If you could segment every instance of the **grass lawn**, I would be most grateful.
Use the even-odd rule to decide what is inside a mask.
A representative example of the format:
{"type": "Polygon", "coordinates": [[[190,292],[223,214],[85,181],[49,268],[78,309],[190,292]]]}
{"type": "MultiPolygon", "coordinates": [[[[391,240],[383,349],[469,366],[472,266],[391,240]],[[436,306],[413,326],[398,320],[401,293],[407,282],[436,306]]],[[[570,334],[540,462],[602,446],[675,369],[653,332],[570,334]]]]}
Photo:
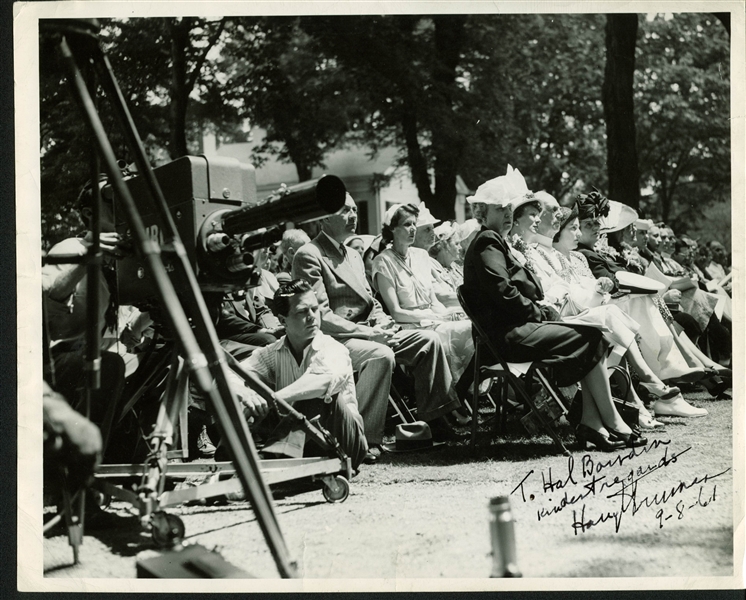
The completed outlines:
{"type": "MultiPolygon", "coordinates": [[[[711,414],[699,419],[665,418],[666,429],[650,434],[646,448],[610,453],[573,451],[570,459],[556,454],[548,436],[526,438],[518,422],[510,423],[506,436],[486,440],[474,451],[466,445],[450,445],[418,453],[388,454],[375,466],[365,466],[352,483],[350,498],[342,504],[327,504],[318,489],[276,500],[282,534],[303,578],[358,578],[386,580],[417,578],[488,578],[491,570],[488,500],[497,495],[509,495],[515,521],[519,567],[525,578],[562,577],[677,577],[730,575],[733,567],[732,401],[715,401],[700,393],[686,395],[694,405],[707,407],[711,414]]],[[[226,560],[262,578],[276,578],[278,573],[248,503],[234,502],[224,506],[177,507],[171,510],[186,522],[187,543],[219,546],[226,560]]],[[[135,577],[135,558],[148,544],[139,534],[136,518],[122,519],[122,526],[87,534],[80,566],[69,567],[71,553],[63,535],[45,541],[45,569],[47,577],[135,577]]],[[[133,514],[123,503],[113,506],[120,515],[133,514]]],[[[569,444],[573,444],[569,428],[561,432],[569,444]]]]}

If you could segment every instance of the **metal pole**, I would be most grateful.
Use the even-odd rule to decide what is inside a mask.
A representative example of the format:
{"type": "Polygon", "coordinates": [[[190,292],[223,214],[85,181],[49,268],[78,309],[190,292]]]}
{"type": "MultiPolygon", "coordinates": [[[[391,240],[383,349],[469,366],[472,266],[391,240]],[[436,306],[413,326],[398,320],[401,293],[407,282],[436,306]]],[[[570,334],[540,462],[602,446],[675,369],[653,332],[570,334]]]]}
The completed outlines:
{"type": "MultiPolygon", "coordinates": [[[[81,105],[84,116],[95,137],[97,147],[103,158],[105,169],[116,192],[123,202],[141,257],[147,266],[165,311],[170,326],[180,344],[188,367],[195,377],[198,386],[212,402],[221,429],[233,457],[237,471],[257,516],[258,520],[282,577],[295,576],[295,566],[291,562],[276,517],[269,490],[262,477],[255,448],[239,406],[228,385],[223,358],[217,347],[217,338],[211,323],[201,315],[199,308],[205,305],[198,288],[191,287],[192,295],[184,301],[197,310],[192,316],[198,333],[211,360],[209,364],[198,344],[186,315],[160,257],[160,246],[146,238],[144,226],[133,199],[122,178],[112,149],[76,63],[74,51],[64,37],[61,43],[62,54],[69,72],[74,94],[81,105]]],[[[173,249],[182,260],[183,275],[196,286],[196,280],[187,259],[185,250],[176,233],[173,240],[173,249]]],[[[90,36],[71,31],[70,41],[79,52],[86,41],[90,46],[90,36]]]]}

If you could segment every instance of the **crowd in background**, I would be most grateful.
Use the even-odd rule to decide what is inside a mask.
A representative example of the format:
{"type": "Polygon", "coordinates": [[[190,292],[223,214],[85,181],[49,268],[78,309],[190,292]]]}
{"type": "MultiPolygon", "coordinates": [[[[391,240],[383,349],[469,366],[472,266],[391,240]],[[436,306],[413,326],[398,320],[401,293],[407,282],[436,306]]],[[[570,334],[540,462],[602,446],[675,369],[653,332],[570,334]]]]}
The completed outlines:
{"type": "MultiPolygon", "coordinates": [[[[509,167],[507,174],[484,183],[469,200],[473,217],[463,223],[437,220],[424,204],[395,204],[386,210],[380,235],[357,234],[357,206],[349,193],[342,211],[319,222],[315,231],[287,228],[279,243],[254,251],[255,285],[232,293],[205,294],[222,346],[298,406],[311,407],[310,397],[334,397],[337,403],[313,405],[354,457],[354,465],[377,462],[384,450],[384,428],[393,373],[399,369],[410,383],[409,403],[434,441],[462,440],[456,429],[470,421],[465,406],[474,389],[474,333],[466,311],[476,319],[508,362],[542,361],[573,404],[571,423],[580,446],[608,450],[644,445],[666,417],[703,417],[708,411],[685,400],[681,389],[705,388],[713,397],[725,398],[731,385],[732,288],[730,255],[718,240],[699,241],[662,223],[640,218],[632,208],[608,199],[595,189],[562,207],[548,192],[531,192],[519,171],[509,167]],[[626,423],[615,407],[612,387],[619,372],[631,382],[621,394],[639,411],[636,423],[626,423]]],[[[78,265],[47,265],[44,272],[45,311],[53,316],[48,364],[57,390],[74,403],[81,393],[86,272],[78,265]]],[[[103,361],[119,395],[123,379],[137,369],[138,355],[154,340],[152,319],[131,307],[119,307],[119,322],[110,322],[103,361]]],[[[190,408],[190,449],[193,456],[219,456],[218,435],[207,409],[196,396],[190,408]]],[[[259,436],[269,410],[256,396],[238,383],[234,384],[254,433],[259,436]]],[[[117,260],[117,240],[105,208],[102,237],[107,262],[117,260]]],[[[86,251],[88,237],[67,240],[49,253],[86,251]]],[[[102,312],[110,310],[108,279],[103,277],[99,296],[102,312]]],[[[90,189],[80,197],[90,203],[90,189]]]]}

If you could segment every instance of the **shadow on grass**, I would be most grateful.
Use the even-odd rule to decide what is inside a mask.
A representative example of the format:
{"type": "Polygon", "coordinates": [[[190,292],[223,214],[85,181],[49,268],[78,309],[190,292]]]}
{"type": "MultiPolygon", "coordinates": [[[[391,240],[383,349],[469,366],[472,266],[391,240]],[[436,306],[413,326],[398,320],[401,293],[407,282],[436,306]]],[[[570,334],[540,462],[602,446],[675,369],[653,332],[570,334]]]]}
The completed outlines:
{"type": "Polygon", "coordinates": [[[704,561],[711,567],[711,571],[704,566],[702,571],[695,574],[702,576],[731,575],[733,570],[733,531],[731,527],[723,527],[711,528],[703,525],[702,527],[691,527],[674,535],[662,536],[659,531],[629,534],[611,534],[594,538],[592,544],[599,546],[599,553],[593,559],[567,573],[561,573],[562,577],[587,577],[688,576],[693,574],[681,570],[675,557],[680,557],[682,549],[702,556],[704,561]],[[662,549],[670,553],[671,559],[668,563],[663,562],[659,572],[652,573],[643,567],[650,548],[662,549]],[[614,549],[613,556],[609,557],[603,549],[614,549]]]}
{"type": "MultiPolygon", "coordinates": [[[[503,433],[498,433],[492,426],[492,422],[487,426],[479,425],[475,447],[470,446],[471,434],[471,427],[460,427],[456,429],[459,434],[466,436],[463,441],[448,444],[424,451],[393,453],[384,451],[381,461],[387,464],[396,464],[412,466],[444,466],[485,462],[496,460],[512,462],[563,456],[548,434],[529,436],[521,423],[513,418],[507,421],[503,433]]],[[[557,433],[567,449],[571,452],[575,449],[575,440],[569,425],[557,427],[557,433]]],[[[480,421],[491,416],[493,411],[480,411],[480,421]]]]}

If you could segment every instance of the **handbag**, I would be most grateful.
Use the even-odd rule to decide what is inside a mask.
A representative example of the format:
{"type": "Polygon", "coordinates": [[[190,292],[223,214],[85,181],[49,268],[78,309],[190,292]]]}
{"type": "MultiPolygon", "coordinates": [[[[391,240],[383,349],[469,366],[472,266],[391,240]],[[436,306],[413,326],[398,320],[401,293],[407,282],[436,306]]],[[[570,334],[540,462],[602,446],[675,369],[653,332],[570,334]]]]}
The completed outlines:
{"type": "Polygon", "coordinates": [[[639,408],[619,398],[612,398],[617,411],[626,424],[633,428],[637,427],[639,424],[639,408]]]}
{"type": "MultiPolygon", "coordinates": [[[[612,397],[616,410],[625,422],[631,427],[635,427],[639,425],[639,409],[636,405],[629,403],[622,399],[617,397],[612,397]]],[[[623,397],[627,396],[632,383],[630,376],[626,369],[617,365],[610,368],[618,373],[622,374],[624,379],[625,384],[624,389],[618,389],[619,395],[623,397]]]]}

